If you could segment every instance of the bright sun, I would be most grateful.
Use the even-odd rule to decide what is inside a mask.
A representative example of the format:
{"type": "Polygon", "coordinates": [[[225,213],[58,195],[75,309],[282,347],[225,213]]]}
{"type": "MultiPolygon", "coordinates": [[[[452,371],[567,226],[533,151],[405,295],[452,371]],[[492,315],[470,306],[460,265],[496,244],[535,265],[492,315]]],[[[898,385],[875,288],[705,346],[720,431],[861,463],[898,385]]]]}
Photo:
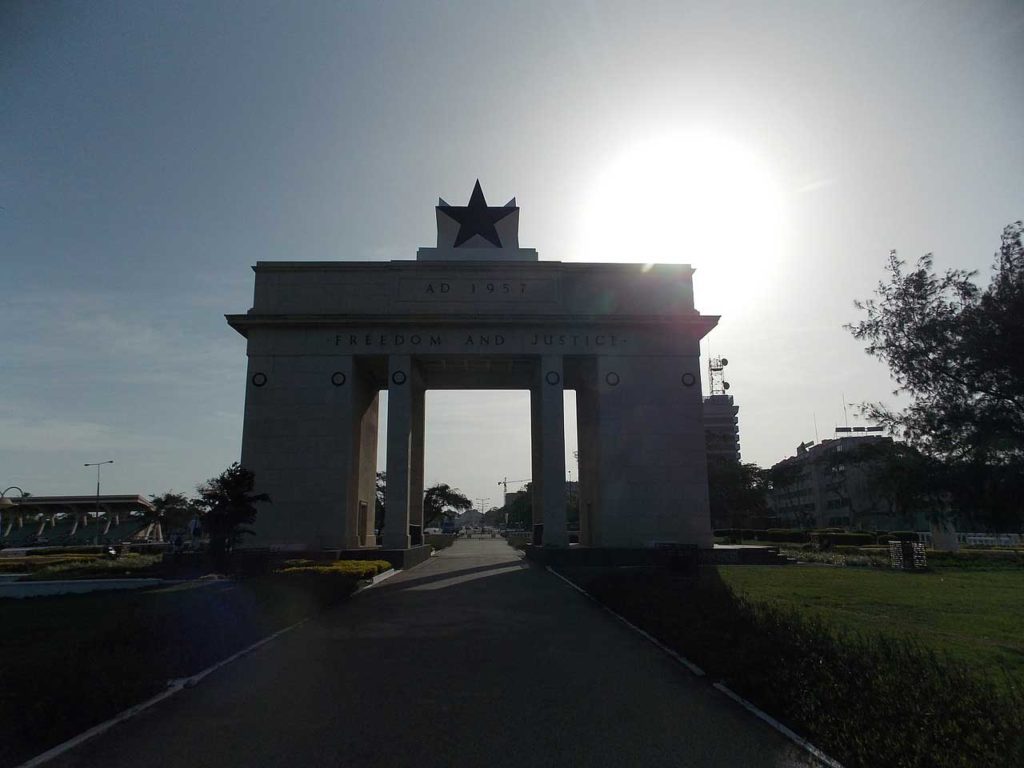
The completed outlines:
{"type": "Polygon", "coordinates": [[[742,144],[714,135],[690,134],[653,139],[632,146],[613,160],[601,174],[584,209],[581,225],[581,246],[577,257],[583,261],[663,263],[689,263],[698,268],[698,308],[711,313],[731,311],[757,303],[757,295],[782,254],[785,219],[783,196],[768,167],[756,154],[742,144]]]}

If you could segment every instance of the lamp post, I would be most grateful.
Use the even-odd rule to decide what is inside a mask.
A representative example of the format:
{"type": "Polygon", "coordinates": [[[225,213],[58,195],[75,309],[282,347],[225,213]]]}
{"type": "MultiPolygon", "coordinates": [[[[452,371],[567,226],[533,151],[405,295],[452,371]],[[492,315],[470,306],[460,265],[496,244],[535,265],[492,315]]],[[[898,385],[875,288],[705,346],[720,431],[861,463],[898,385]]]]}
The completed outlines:
{"type": "Polygon", "coordinates": [[[99,519],[100,480],[100,470],[103,465],[109,464],[113,464],[114,460],[108,460],[100,462],[84,464],[84,467],[96,467],[97,475],[95,511],[95,515],[97,526],[99,519]]]}
{"type": "Polygon", "coordinates": [[[2,535],[3,527],[2,513],[5,508],[14,506],[14,502],[6,496],[7,492],[13,490],[17,490],[20,494],[20,499],[23,499],[27,495],[20,487],[12,485],[0,492],[0,535],[2,535]]]}

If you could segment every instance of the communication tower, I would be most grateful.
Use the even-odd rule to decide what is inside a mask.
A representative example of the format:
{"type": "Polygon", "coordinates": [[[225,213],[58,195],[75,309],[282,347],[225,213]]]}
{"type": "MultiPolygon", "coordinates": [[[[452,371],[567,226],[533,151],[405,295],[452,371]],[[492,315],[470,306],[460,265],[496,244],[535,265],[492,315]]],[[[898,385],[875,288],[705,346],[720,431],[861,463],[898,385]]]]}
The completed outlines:
{"type": "Polygon", "coordinates": [[[709,372],[709,381],[710,395],[724,395],[731,386],[724,378],[724,367],[728,365],[728,360],[723,357],[710,358],[708,366],[709,372]]]}

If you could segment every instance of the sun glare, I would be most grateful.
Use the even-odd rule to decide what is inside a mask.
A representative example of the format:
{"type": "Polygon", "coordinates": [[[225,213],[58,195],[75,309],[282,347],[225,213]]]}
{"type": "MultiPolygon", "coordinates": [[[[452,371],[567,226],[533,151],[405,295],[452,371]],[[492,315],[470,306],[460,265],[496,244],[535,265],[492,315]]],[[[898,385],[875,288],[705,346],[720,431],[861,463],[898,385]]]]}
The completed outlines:
{"type": "Polygon", "coordinates": [[[661,263],[689,263],[698,269],[697,307],[708,313],[734,312],[755,303],[782,252],[785,217],[783,196],[767,164],[744,145],[718,136],[695,134],[657,138],[632,146],[611,161],[597,179],[583,213],[578,258],[583,261],[661,263]]]}

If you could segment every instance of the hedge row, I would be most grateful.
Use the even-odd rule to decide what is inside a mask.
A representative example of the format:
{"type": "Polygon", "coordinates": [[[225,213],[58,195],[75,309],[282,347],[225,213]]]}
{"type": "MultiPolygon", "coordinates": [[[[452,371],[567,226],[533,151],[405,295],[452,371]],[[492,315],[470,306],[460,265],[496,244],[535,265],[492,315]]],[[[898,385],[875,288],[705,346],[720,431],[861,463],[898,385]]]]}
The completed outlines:
{"type": "Polygon", "coordinates": [[[1012,680],[1005,691],[961,663],[903,639],[841,633],[817,619],[776,606],[751,603],[738,597],[715,574],[685,581],[661,572],[633,572],[606,573],[585,586],[594,596],[704,668],[713,679],[719,679],[810,740],[848,768],[956,768],[1024,765],[1024,681],[1012,680]]]}
{"type": "Polygon", "coordinates": [[[825,546],[834,546],[838,544],[857,545],[887,544],[889,540],[917,541],[917,533],[910,531],[878,532],[862,532],[831,528],[813,530],[799,529],[739,529],[729,528],[714,530],[714,536],[729,539],[748,539],[754,541],[788,543],[804,543],[815,542],[825,546]]]}
{"type": "Polygon", "coordinates": [[[359,579],[368,579],[390,569],[392,564],[383,560],[341,560],[321,562],[310,560],[288,560],[283,563],[283,567],[274,572],[280,574],[289,575],[312,574],[323,576],[343,575],[359,579]]]}
{"type": "Polygon", "coordinates": [[[838,545],[857,546],[872,545],[876,543],[876,535],[869,533],[830,533],[825,533],[811,532],[811,542],[815,544],[820,548],[830,548],[838,545]]]}

